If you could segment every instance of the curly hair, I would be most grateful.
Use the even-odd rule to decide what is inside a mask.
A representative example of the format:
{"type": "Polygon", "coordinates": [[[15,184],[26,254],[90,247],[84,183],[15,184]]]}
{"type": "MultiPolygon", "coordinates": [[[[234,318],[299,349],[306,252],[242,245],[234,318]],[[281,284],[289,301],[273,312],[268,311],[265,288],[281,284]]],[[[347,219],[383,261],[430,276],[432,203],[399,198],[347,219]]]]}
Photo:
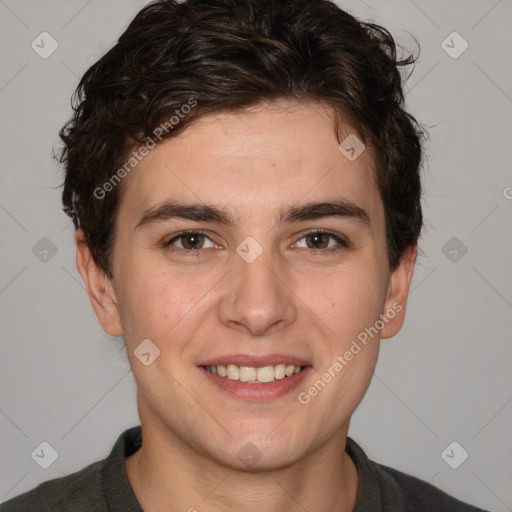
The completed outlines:
{"type": "Polygon", "coordinates": [[[386,29],[373,23],[360,21],[329,0],[159,0],[146,5],[136,16],[114,46],[84,74],[73,96],[73,116],[60,131],[63,146],[58,156],[65,169],[62,199],[65,213],[72,218],[76,229],[82,229],[95,262],[112,278],[111,254],[115,238],[115,221],[122,195],[122,185],[103,188],[124,167],[131,152],[150,141],[163,122],[167,129],[157,137],[160,142],[179,133],[201,116],[220,112],[235,111],[269,100],[286,99],[321,102],[333,108],[337,119],[346,121],[374,155],[375,179],[384,206],[388,260],[391,269],[396,268],[406,249],[417,243],[422,227],[420,168],[423,156],[424,131],[414,117],[405,111],[401,68],[414,64],[416,59],[411,55],[399,60],[394,39],[386,29]],[[192,99],[196,105],[177,123],[168,122],[192,99]]]}

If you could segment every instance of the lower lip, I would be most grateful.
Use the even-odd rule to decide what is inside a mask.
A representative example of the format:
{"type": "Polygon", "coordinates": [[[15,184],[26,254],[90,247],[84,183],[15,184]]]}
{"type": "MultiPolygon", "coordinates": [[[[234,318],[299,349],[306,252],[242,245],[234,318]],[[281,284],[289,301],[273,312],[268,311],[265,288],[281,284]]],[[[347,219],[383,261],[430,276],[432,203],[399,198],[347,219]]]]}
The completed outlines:
{"type": "Polygon", "coordinates": [[[200,369],[211,382],[225,392],[237,398],[252,401],[268,401],[282,397],[289,393],[296,388],[310,370],[312,366],[306,366],[301,372],[285,378],[266,383],[256,384],[232,380],[226,377],[221,377],[208,371],[204,367],[199,367],[200,369]]]}

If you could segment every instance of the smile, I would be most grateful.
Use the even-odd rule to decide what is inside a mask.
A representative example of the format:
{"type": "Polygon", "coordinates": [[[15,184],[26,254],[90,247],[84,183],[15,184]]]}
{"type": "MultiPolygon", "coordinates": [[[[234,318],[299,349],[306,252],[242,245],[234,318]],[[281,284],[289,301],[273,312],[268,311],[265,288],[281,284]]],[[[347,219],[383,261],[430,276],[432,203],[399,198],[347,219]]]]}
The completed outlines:
{"type": "Polygon", "coordinates": [[[304,366],[297,366],[290,364],[281,363],[274,365],[268,365],[260,367],[241,366],[234,364],[211,366],[204,366],[205,370],[220,377],[231,380],[254,384],[263,383],[267,383],[287,378],[297,374],[303,370],[304,366]]]}
{"type": "Polygon", "coordinates": [[[262,363],[255,362],[242,364],[227,363],[224,359],[223,364],[212,363],[207,365],[200,365],[199,369],[210,384],[223,393],[244,401],[261,402],[267,402],[281,398],[292,393],[306,377],[313,368],[309,364],[299,365],[303,363],[295,360],[296,364],[280,363],[278,358],[276,364],[270,364],[269,360],[262,363]],[[255,366],[246,366],[249,363],[255,366]]]}

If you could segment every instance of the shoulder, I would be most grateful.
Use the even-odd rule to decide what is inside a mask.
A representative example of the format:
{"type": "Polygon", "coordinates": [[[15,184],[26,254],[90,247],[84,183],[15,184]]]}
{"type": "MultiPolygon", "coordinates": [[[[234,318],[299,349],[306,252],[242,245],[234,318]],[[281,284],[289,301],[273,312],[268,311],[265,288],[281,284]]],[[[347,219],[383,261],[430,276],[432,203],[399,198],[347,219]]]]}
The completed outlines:
{"type": "Polygon", "coordinates": [[[84,511],[104,511],[100,499],[102,494],[101,483],[101,470],[104,464],[104,460],[92,463],[81,470],[66,476],[44,482],[33,489],[10,500],[0,505],[0,512],[61,512],[73,510],[77,512],[84,511]]]}
{"type": "Polygon", "coordinates": [[[403,494],[407,510],[413,512],[419,511],[424,512],[486,512],[481,509],[461,501],[457,499],[431,484],[411,475],[406,474],[395,469],[379,464],[377,464],[380,470],[390,476],[397,484],[403,494]]]}
{"type": "Polygon", "coordinates": [[[388,512],[487,512],[457,499],[431,484],[411,475],[370,460],[361,447],[352,438],[347,437],[346,450],[353,460],[358,471],[359,485],[355,512],[365,512],[371,510],[376,510],[388,512]]]}
{"type": "Polygon", "coordinates": [[[120,510],[136,512],[142,512],[131,487],[126,473],[125,459],[141,447],[141,426],[135,426],[124,431],[117,439],[109,455],[104,459],[90,464],[82,469],[64,477],[50,480],[41,484],[35,488],[0,505],[0,512],[105,512],[109,510],[120,510]]]}

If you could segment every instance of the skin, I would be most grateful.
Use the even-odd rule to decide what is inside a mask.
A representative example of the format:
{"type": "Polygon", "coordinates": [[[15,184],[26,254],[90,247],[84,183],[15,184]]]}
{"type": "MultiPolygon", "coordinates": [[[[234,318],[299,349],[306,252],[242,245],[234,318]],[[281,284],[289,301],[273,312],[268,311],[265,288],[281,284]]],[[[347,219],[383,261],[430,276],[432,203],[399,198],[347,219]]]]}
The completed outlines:
{"type": "MultiPolygon", "coordinates": [[[[383,204],[373,178],[373,159],[369,147],[354,161],[349,161],[338,149],[332,109],[315,102],[295,103],[283,100],[236,112],[200,118],[181,133],[157,146],[124,181],[113,253],[113,280],[109,280],[93,260],[80,230],[76,233],[77,265],[102,328],[111,335],[125,337],[128,358],[138,387],[137,401],[143,436],[143,447],[125,461],[129,480],[144,511],[232,511],[354,510],[358,485],[357,470],[344,449],[350,418],[369,386],[378,356],[380,339],[394,336],[401,328],[417,250],[412,246],[392,273],[387,260],[383,204]],[[197,365],[208,359],[229,354],[274,354],[292,355],[308,360],[313,367],[298,388],[283,397],[263,402],[251,402],[227,395],[209,382],[197,365]],[[232,226],[177,218],[136,228],[143,213],[169,200],[206,203],[230,212],[236,222],[232,226]],[[306,406],[299,402],[296,395],[312,386],[364,329],[374,325],[381,315],[398,303],[403,308],[306,406]],[[370,222],[336,216],[279,224],[278,213],[294,205],[347,199],[366,211],[370,222]],[[235,252],[238,245],[250,235],[264,250],[254,262],[248,263],[235,252]],[[160,356],[147,367],[133,353],[143,339],[150,339],[160,350],[160,356]],[[195,254],[183,237],[166,247],[165,242],[190,229],[202,229],[208,238],[194,242],[195,254]],[[262,457],[252,468],[236,455],[250,441],[262,457]],[[346,248],[333,239],[303,235],[308,230],[323,229],[349,240],[346,248]]],[[[352,131],[346,125],[340,141],[352,131]]]]}

